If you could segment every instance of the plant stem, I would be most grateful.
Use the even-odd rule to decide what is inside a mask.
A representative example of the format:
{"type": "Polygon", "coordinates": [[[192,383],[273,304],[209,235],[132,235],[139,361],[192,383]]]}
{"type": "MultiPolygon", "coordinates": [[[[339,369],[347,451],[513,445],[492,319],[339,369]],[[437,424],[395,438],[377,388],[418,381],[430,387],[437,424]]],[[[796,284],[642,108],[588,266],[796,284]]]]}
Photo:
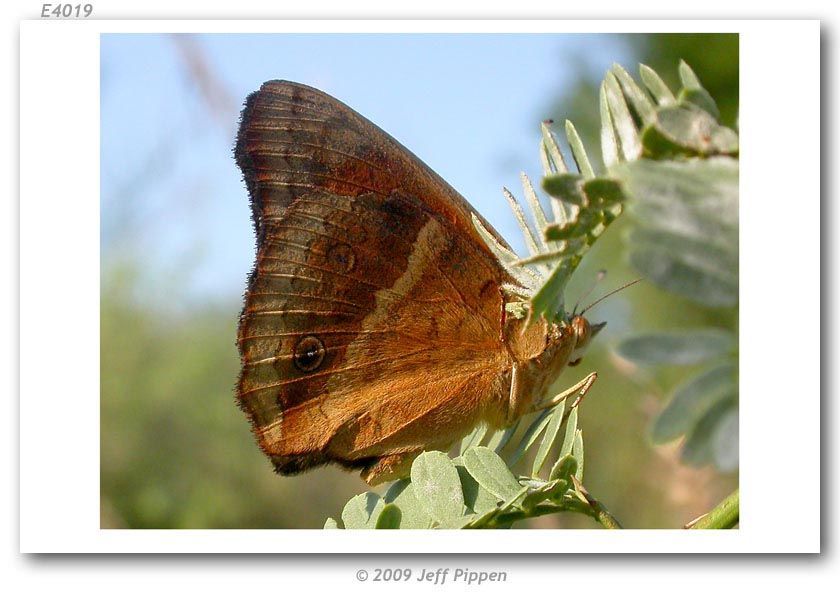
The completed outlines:
{"type": "Polygon", "coordinates": [[[597,521],[606,529],[623,529],[622,525],[618,521],[606,508],[602,503],[594,498],[581,487],[580,489],[586,499],[586,503],[578,498],[575,502],[557,506],[543,505],[538,505],[528,510],[518,510],[497,515],[479,525],[470,525],[470,527],[487,528],[493,528],[502,525],[508,527],[518,521],[561,512],[574,512],[591,517],[597,521]]]}
{"type": "Polygon", "coordinates": [[[708,513],[688,524],[685,528],[698,529],[730,529],[739,523],[739,490],[735,490],[734,492],[708,513]]]}
{"type": "Polygon", "coordinates": [[[624,529],[618,521],[606,508],[602,503],[593,497],[582,486],[578,487],[586,499],[590,508],[590,515],[602,525],[605,529],[624,529]]]}
{"type": "Polygon", "coordinates": [[[593,507],[594,511],[593,517],[606,529],[622,529],[623,527],[613,515],[597,500],[596,503],[593,507]]]}

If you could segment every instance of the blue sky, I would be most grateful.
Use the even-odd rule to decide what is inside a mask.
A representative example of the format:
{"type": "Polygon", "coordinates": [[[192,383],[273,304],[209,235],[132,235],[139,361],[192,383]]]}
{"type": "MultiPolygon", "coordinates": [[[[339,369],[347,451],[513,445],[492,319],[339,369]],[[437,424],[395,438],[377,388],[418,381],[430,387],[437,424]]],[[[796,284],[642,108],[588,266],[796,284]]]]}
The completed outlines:
{"type": "Polygon", "coordinates": [[[340,99],[398,139],[464,195],[518,249],[523,245],[500,190],[504,185],[521,197],[518,175],[521,170],[539,179],[539,120],[564,117],[560,114],[545,114],[554,99],[574,81],[580,67],[598,79],[614,61],[630,66],[633,58],[619,37],[604,35],[482,35],[366,35],[356,34],[196,35],[192,40],[217,84],[211,93],[202,93],[173,36],[110,34],[101,37],[101,126],[102,242],[103,264],[117,256],[133,256],[142,265],[145,280],[153,289],[177,289],[192,301],[238,298],[253,260],[254,245],[246,193],[231,153],[241,102],[268,79],[288,79],[315,86],[340,99]]]}

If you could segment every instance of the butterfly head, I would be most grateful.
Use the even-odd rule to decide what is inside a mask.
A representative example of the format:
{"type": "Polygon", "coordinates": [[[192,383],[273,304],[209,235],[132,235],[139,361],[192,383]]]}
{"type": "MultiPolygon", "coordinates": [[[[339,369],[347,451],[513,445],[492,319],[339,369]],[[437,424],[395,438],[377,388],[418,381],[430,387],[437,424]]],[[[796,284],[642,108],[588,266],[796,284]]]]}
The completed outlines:
{"type": "Polygon", "coordinates": [[[564,334],[574,338],[574,345],[568,363],[571,366],[577,366],[581,361],[584,353],[587,347],[592,340],[605,326],[607,322],[595,323],[591,323],[581,313],[572,317],[564,334]]]}
{"type": "Polygon", "coordinates": [[[563,323],[553,323],[549,325],[544,347],[539,361],[548,366],[549,370],[558,374],[567,366],[577,366],[581,361],[592,340],[605,327],[606,322],[592,323],[580,313],[567,318],[563,323]]]}
{"type": "Polygon", "coordinates": [[[521,363],[527,363],[531,367],[544,373],[558,375],[567,366],[575,366],[579,364],[590,343],[605,326],[607,322],[591,323],[581,311],[567,315],[562,321],[557,322],[541,317],[533,321],[522,319],[508,321],[505,337],[514,357],[521,363]]]}
{"type": "Polygon", "coordinates": [[[606,323],[592,323],[580,313],[558,323],[541,318],[534,322],[526,324],[524,320],[518,322],[520,329],[512,331],[512,335],[508,338],[512,352],[519,365],[519,378],[532,390],[536,397],[542,397],[566,367],[579,364],[592,339],[602,330],[606,323]]]}

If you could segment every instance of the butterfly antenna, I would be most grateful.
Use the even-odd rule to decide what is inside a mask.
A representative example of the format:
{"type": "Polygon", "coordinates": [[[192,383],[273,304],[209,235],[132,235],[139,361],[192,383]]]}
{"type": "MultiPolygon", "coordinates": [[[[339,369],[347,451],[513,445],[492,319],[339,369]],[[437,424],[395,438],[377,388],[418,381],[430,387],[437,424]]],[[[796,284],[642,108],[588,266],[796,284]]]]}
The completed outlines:
{"type": "Polygon", "coordinates": [[[645,278],[639,278],[629,282],[611,291],[603,296],[599,298],[595,301],[582,310],[579,314],[582,315],[590,309],[602,301],[611,296],[639,282],[645,278]]]}
{"type": "Polygon", "coordinates": [[[602,269],[597,272],[595,279],[588,290],[581,296],[575,304],[572,311],[572,315],[578,314],[577,309],[580,304],[585,298],[589,296],[601,281],[605,278],[606,274],[606,270],[602,269]]]}

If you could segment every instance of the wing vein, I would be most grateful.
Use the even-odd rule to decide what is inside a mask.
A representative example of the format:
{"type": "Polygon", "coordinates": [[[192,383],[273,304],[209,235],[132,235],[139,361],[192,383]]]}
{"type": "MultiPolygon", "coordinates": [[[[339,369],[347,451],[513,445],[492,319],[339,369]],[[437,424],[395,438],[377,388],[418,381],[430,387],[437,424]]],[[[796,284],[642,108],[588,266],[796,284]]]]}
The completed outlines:
{"type": "MultiPolygon", "coordinates": [[[[387,175],[392,176],[391,173],[374,163],[354,154],[345,152],[332,147],[312,143],[295,141],[279,142],[286,144],[290,147],[294,147],[298,146],[309,147],[319,150],[323,150],[346,158],[354,160],[380,172],[387,175]]],[[[292,157],[299,158],[315,159],[310,155],[300,155],[281,152],[268,152],[264,151],[259,153],[262,156],[292,157]]]]}
{"type": "MultiPolygon", "coordinates": [[[[354,186],[370,192],[378,192],[378,190],[353,181],[340,178],[320,173],[314,173],[310,171],[301,171],[290,169],[271,168],[264,171],[270,171],[272,174],[277,173],[282,173],[294,175],[302,175],[308,177],[315,177],[354,186]]],[[[260,184],[266,181],[277,181],[270,179],[259,179],[260,184]]]]}
{"type": "MultiPolygon", "coordinates": [[[[299,266],[327,273],[331,275],[339,276],[349,280],[369,287],[378,290],[382,286],[363,280],[316,265],[295,261],[285,257],[281,261],[292,265],[299,266]]],[[[258,269],[259,273],[274,277],[279,277],[283,276],[293,278],[301,276],[297,275],[284,273],[276,273],[262,269],[258,269]]],[[[316,279],[320,284],[324,282],[316,279]]]]}
{"type": "MultiPolygon", "coordinates": [[[[395,359],[389,356],[364,362],[358,362],[350,366],[343,368],[337,368],[315,372],[314,374],[284,380],[276,383],[244,391],[239,395],[242,397],[255,393],[285,386],[319,377],[327,376],[349,371],[365,369],[377,364],[385,362],[391,362],[395,359]]],[[[401,359],[428,351],[429,348],[423,348],[404,353],[400,356],[401,359]]],[[[291,410],[319,400],[319,398],[315,397],[286,410],[291,410]]]]}
{"type": "Polygon", "coordinates": [[[341,304],[360,309],[367,312],[370,308],[347,300],[309,294],[301,294],[292,292],[280,291],[268,291],[266,292],[253,293],[249,296],[280,296],[300,298],[305,298],[311,300],[317,300],[321,301],[341,304]]]}

